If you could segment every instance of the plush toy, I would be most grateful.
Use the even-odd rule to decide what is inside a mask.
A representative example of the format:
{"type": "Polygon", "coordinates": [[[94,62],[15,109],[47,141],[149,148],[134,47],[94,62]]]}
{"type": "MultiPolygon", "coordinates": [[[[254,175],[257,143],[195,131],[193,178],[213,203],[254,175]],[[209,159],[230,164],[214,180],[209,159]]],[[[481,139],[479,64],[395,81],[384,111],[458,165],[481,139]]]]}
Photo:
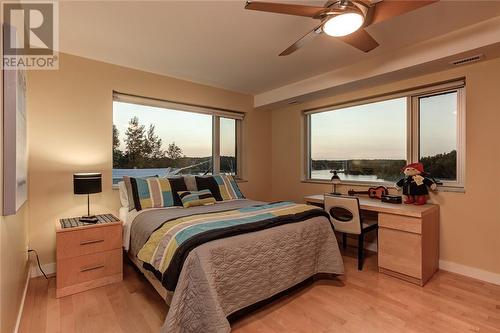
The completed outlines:
{"type": "Polygon", "coordinates": [[[406,197],[405,204],[409,204],[422,205],[426,204],[427,200],[428,190],[428,186],[432,191],[436,190],[437,186],[435,182],[429,178],[423,176],[424,172],[424,168],[422,163],[414,163],[406,166],[401,170],[406,176],[395,184],[398,189],[403,188],[403,193],[406,197]]]}

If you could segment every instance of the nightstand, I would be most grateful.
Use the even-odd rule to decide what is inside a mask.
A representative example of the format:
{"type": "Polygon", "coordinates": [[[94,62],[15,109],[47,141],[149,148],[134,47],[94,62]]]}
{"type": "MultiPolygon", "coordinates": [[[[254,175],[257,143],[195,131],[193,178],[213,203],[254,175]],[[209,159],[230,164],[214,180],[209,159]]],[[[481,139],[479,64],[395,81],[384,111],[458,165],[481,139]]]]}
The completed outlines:
{"type": "Polygon", "coordinates": [[[110,214],[98,215],[99,222],[95,224],[87,224],[79,222],[77,218],[62,219],[56,222],[56,259],[57,263],[56,286],[56,297],[62,297],[109,284],[121,281],[123,277],[122,246],[122,221],[110,214]]]}

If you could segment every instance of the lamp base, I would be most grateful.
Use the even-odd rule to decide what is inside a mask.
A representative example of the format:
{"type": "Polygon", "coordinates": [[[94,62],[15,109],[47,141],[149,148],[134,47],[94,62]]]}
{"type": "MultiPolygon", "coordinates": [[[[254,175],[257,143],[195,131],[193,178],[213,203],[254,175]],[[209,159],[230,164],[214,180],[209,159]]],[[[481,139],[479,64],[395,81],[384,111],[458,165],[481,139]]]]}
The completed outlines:
{"type": "Polygon", "coordinates": [[[335,192],[330,192],[331,195],[341,196],[343,194],[335,192]]]}
{"type": "Polygon", "coordinates": [[[84,216],[80,217],[79,221],[81,222],[88,223],[94,223],[94,224],[98,222],[98,218],[96,216],[92,215],[90,216],[84,216]]]}

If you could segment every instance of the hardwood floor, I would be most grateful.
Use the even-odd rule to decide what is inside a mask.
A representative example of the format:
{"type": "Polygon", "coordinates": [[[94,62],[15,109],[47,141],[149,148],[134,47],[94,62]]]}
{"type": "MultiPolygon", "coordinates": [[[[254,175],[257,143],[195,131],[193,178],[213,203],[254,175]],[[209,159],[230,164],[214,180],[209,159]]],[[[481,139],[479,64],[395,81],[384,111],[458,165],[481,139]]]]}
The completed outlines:
{"type": "MultiPolygon", "coordinates": [[[[368,255],[363,272],[356,271],[355,249],[349,249],[345,256],[346,275],[333,280],[313,282],[239,319],[232,324],[233,332],[239,333],[312,332],[398,332],[500,332],[500,287],[443,271],[438,272],[424,288],[377,273],[376,255],[368,255]]],[[[160,297],[144,278],[129,263],[124,266],[124,278],[122,282],[58,299],[55,298],[55,279],[34,278],[30,282],[19,332],[158,332],[165,318],[168,308],[160,297]]]]}

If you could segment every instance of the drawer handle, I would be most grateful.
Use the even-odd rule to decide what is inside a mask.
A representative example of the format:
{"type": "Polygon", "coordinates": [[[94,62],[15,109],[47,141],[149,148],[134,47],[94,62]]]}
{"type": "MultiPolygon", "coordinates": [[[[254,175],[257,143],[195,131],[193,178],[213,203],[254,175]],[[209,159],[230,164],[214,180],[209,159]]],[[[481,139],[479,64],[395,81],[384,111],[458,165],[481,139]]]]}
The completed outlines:
{"type": "Polygon", "coordinates": [[[104,239],[99,239],[101,240],[92,240],[82,241],[81,240],[80,245],[86,245],[98,243],[104,242],[104,239]]]}
{"type": "Polygon", "coordinates": [[[79,271],[83,272],[95,270],[100,269],[106,267],[103,265],[96,265],[98,266],[87,267],[81,268],[81,270],[79,271]]]}

